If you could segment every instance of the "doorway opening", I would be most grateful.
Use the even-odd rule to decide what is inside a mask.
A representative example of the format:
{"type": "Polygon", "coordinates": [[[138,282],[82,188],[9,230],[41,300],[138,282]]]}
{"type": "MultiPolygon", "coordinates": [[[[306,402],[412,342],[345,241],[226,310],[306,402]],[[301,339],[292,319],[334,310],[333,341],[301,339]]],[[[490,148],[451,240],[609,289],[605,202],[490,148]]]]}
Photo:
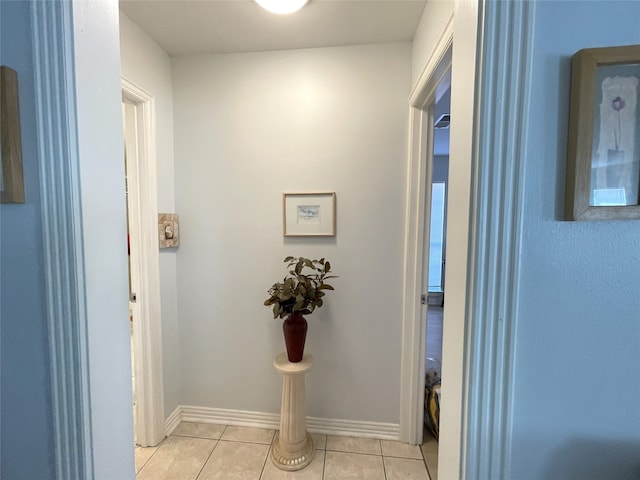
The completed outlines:
{"type": "Polygon", "coordinates": [[[122,88],[123,130],[126,172],[129,267],[132,374],[132,381],[134,428],[134,443],[141,446],[156,446],[164,437],[164,411],[162,371],[162,344],[160,298],[157,192],[155,136],[155,108],[153,96],[123,78],[122,88]]]}
{"type": "Polygon", "coordinates": [[[425,359],[424,428],[423,451],[430,477],[437,478],[437,469],[442,367],[443,330],[445,291],[446,240],[449,157],[449,138],[451,91],[449,72],[436,87],[429,109],[433,111],[433,123],[431,127],[432,147],[427,153],[425,160],[431,173],[427,194],[425,210],[429,214],[425,221],[429,226],[429,234],[425,236],[425,248],[426,270],[423,275],[423,314],[426,318],[425,359]]]}

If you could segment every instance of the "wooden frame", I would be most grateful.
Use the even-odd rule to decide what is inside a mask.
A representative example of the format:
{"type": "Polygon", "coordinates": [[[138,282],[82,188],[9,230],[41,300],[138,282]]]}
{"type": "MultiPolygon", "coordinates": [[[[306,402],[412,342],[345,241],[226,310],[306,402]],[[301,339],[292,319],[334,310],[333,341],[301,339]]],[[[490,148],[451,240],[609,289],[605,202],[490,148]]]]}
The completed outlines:
{"type": "Polygon", "coordinates": [[[18,80],[16,71],[6,66],[0,66],[0,112],[2,164],[0,178],[0,203],[24,203],[24,186],[22,157],[18,85],[18,80]]]}
{"type": "Polygon", "coordinates": [[[336,196],[335,192],[316,192],[312,193],[283,193],[283,233],[285,237],[298,236],[335,236],[336,230],[336,196]]]}
{"type": "Polygon", "coordinates": [[[640,219],[640,45],[584,49],[573,55],[572,63],[566,194],[565,201],[565,217],[570,220],[640,219]]]}

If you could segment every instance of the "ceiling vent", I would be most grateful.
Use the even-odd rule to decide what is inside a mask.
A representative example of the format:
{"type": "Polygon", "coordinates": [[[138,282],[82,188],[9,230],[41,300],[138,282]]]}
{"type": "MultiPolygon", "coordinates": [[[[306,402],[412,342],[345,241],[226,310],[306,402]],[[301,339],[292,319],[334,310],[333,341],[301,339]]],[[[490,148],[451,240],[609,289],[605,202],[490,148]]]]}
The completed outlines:
{"type": "Polygon", "coordinates": [[[444,129],[449,128],[450,124],[450,114],[442,114],[436,121],[434,125],[435,130],[436,129],[444,129]]]}

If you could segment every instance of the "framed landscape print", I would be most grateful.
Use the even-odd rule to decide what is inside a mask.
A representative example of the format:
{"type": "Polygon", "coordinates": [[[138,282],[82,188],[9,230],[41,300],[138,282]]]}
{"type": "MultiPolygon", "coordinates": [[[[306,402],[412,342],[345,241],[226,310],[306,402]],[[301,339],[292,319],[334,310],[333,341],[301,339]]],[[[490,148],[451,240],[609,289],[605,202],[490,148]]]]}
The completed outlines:
{"type": "Polygon", "coordinates": [[[336,222],[335,218],[336,208],[336,199],[335,192],[321,192],[317,193],[283,193],[283,224],[284,236],[335,236],[336,228],[336,222]]]}

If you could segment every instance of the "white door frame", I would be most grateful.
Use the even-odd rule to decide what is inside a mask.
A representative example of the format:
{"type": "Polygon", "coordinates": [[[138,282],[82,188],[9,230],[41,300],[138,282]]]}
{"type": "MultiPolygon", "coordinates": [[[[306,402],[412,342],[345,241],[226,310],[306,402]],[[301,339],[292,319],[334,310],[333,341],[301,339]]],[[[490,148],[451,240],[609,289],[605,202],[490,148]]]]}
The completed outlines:
{"type": "Polygon", "coordinates": [[[424,265],[429,253],[424,251],[425,239],[428,235],[429,225],[426,218],[430,202],[427,190],[431,177],[433,154],[433,108],[428,108],[435,95],[435,88],[450,65],[451,53],[452,29],[439,44],[425,70],[427,73],[416,92],[420,94],[420,99],[415,92],[411,99],[409,132],[410,132],[410,155],[408,172],[407,217],[405,236],[405,276],[403,330],[403,350],[401,381],[401,403],[400,430],[401,440],[417,444],[422,443],[422,427],[424,396],[424,360],[426,325],[426,320],[422,314],[421,297],[423,285],[424,265]]]}
{"type": "Polygon", "coordinates": [[[90,370],[87,337],[87,295],[84,283],[86,269],[83,252],[83,226],[81,216],[79,154],[73,55],[73,38],[69,33],[73,24],[71,5],[57,2],[34,2],[31,7],[32,38],[38,158],[40,177],[46,299],[46,315],[50,364],[52,424],[54,452],[53,464],[56,479],[94,479],[92,418],[89,377],[90,370]]]}
{"type": "Polygon", "coordinates": [[[433,158],[433,107],[429,108],[430,103],[434,103],[436,87],[451,66],[451,59],[453,35],[453,22],[451,18],[427,64],[410,99],[410,153],[408,173],[407,208],[407,218],[405,234],[405,276],[403,330],[403,350],[401,381],[402,388],[401,395],[400,436],[401,440],[417,444],[422,443],[423,430],[421,426],[423,418],[425,371],[424,358],[426,326],[426,319],[422,313],[421,298],[422,293],[425,262],[428,258],[428,252],[424,251],[425,239],[428,235],[429,225],[427,218],[430,199],[426,188],[430,184],[433,158]]]}
{"type": "Polygon", "coordinates": [[[441,423],[439,443],[438,475],[442,478],[510,478],[510,445],[519,267],[518,259],[522,240],[522,202],[524,178],[522,159],[527,140],[527,113],[530,102],[530,80],[535,2],[503,2],[456,0],[453,19],[449,22],[434,51],[412,96],[410,146],[403,340],[401,416],[401,433],[403,441],[418,441],[421,414],[424,353],[421,346],[424,330],[419,317],[420,252],[424,218],[420,213],[426,177],[420,169],[424,130],[417,127],[427,116],[421,108],[429,96],[431,83],[446,47],[453,38],[450,159],[447,236],[448,250],[446,273],[448,286],[444,312],[441,423]]]}
{"type": "Polygon", "coordinates": [[[519,261],[523,237],[524,154],[526,150],[528,113],[531,103],[531,68],[536,2],[504,2],[482,1],[478,42],[477,86],[473,134],[474,142],[470,236],[471,254],[469,258],[469,297],[466,332],[464,402],[464,453],[463,478],[512,478],[510,471],[511,439],[517,316],[519,287],[519,261]]]}
{"type": "Polygon", "coordinates": [[[164,418],[161,317],[158,228],[155,118],[155,101],[153,96],[131,82],[122,78],[122,94],[123,102],[134,106],[133,146],[137,154],[127,156],[128,204],[130,239],[130,263],[132,288],[137,295],[133,329],[136,401],[135,439],[138,446],[156,446],[164,437],[164,418]]]}
{"type": "Polygon", "coordinates": [[[436,87],[451,67],[451,115],[449,195],[449,220],[447,224],[448,260],[445,269],[449,287],[443,315],[443,355],[441,420],[439,446],[438,474],[442,478],[464,478],[464,455],[466,448],[466,386],[469,382],[468,370],[465,366],[467,354],[468,303],[470,294],[469,279],[470,256],[475,247],[470,231],[473,154],[476,63],[478,16],[478,2],[458,0],[450,17],[410,97],[410,134],[406,226],[403,333],[402,339],[401,398],[400,426],[401,440],[417,444],[422,442],[424,395],[424,362],[426,319],[422,312],[420,299],[424,272],[423,265],[425,260],[424,239],[428,228],[425,208],[428,201],[426,191],[429,179],[425,169],[430,168],[432,154],[427,149],[432,130],[433,119],[427,108],[434,98],[436,87]]]}

